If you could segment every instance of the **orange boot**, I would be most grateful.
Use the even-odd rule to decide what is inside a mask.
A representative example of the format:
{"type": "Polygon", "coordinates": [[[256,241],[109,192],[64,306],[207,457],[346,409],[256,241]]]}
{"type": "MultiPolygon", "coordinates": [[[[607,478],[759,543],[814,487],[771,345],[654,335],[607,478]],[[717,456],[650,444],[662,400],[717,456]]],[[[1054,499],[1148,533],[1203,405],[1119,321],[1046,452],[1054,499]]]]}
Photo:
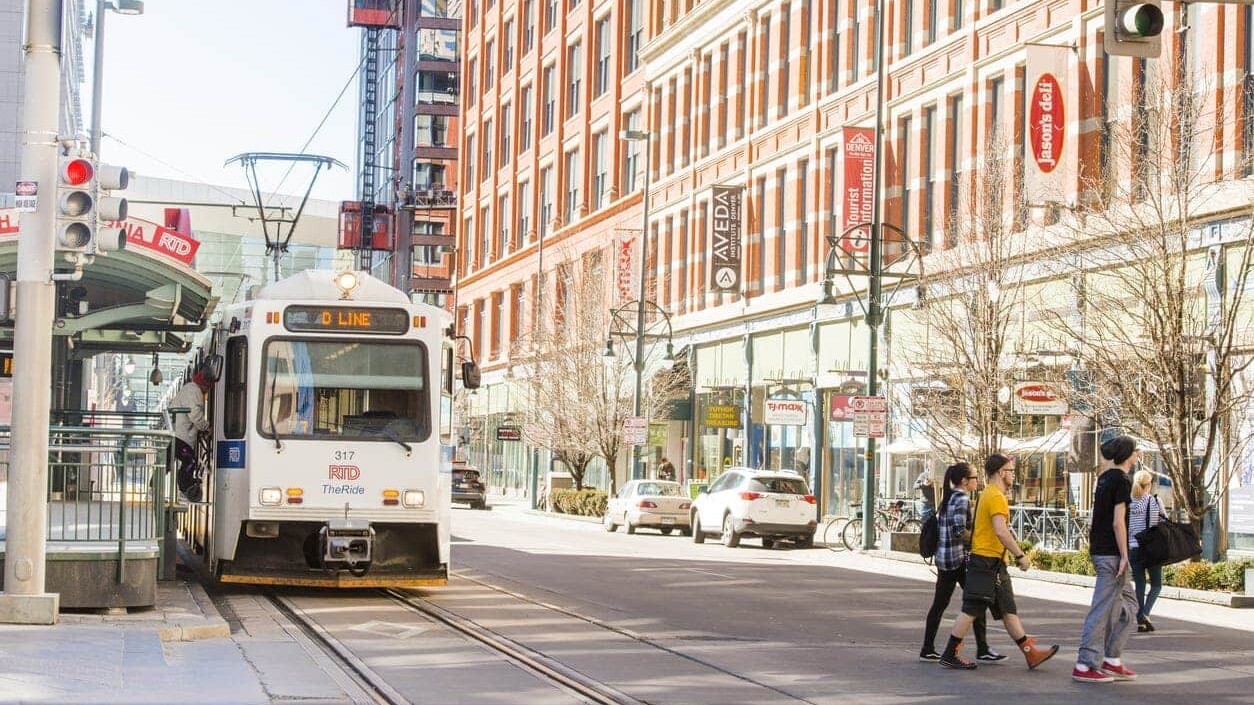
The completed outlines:
{"type": "Polygon", "coordinates": [[[1059,649],[1059,645],[1053,645],[1048,648],[1038,648],[1035,644],[1035,638],[1028,637],[1018,645],[1024,655],[1029,669],[1034,669],[1055,655],[1059,649]]]}

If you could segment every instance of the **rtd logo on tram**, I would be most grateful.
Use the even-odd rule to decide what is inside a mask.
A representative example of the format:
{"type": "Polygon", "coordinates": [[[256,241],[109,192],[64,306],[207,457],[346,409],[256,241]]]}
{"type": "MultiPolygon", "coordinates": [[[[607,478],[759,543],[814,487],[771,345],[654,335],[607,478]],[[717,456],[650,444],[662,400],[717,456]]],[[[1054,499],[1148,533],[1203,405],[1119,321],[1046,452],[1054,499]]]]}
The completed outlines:
{"type": "Polygon", "coordinates": [[[335,480],[345,480],[349,481],[358,480],[361,476],[361,471],[359,466],[353,465],[330,465],[328,472],[328,479],[335,480]]]}

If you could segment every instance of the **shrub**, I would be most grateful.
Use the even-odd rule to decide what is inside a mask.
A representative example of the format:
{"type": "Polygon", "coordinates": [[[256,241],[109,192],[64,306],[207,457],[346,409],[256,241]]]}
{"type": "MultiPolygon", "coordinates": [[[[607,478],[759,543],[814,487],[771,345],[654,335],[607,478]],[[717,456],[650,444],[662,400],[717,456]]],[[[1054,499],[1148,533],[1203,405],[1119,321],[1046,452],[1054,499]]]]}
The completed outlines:
{"type": "Polygon", "coordinates": [[[601,516],[605,513],[608,501],[606,493],[600,490],[592,489],[575,490],[571,488],[553,491],[553,500],[554,508],[557,512],[566,514],[588,516],[601,516]]]}
{"type": "Polygon", "coordinates": [[[1216,584],[1211,564],[1202,562],[1186,563],[1177,566],[1173,581],[1176,586],[1192,589],[1203,590],[1214,590],[1216,584]]]}

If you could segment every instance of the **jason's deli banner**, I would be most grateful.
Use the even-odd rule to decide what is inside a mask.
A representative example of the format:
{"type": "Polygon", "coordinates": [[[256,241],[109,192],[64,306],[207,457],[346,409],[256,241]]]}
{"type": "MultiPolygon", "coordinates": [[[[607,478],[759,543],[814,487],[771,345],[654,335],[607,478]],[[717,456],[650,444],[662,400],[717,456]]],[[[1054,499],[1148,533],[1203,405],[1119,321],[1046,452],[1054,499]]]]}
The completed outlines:
{"type": "Polygon", "coordinates": [[[868,254],[870,247],[868,233],[861,229],[851,232],[851,228],[872,223],[875,187],[874,163],[875,159],[875,133],[873,128],[844,127],[842,131],[843,162],[842,179],[842,192],[841,248],[852,254],[868,254]]]}
{"type": "Polygon", "coordinates": [[[1029,204],[1065,203],[1068,198],[1067,184],[1071,176],[1075,137],[1068,132],[1068,120],[1074,107],[1068,105],[1066,80],[1072,48],[1042,45],[1028,45],[1026,69],[1027,105],[1027,127],[1025,131],[1024,194],[1029,204]]]}
{"type": "Polygon", "coordinates": [[[742,198],[743,188],[738,186],[716,186],[712,187],[712,207],[710,255],[711,268],[710,279],[712,290],[716,292],[739,291],[741,282],[742,238],[742,198]]]}

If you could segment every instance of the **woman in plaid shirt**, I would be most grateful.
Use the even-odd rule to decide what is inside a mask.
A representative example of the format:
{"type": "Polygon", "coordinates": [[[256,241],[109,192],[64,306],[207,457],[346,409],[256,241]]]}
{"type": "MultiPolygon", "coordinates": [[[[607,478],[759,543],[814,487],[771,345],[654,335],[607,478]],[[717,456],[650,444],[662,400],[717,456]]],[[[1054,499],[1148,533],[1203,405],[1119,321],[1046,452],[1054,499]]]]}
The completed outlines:
{"type": "MultiPolygon", "coordinates": [[[[938,545],[934,560],[937,571],[937,579],[933,602],[926,618],[925,634],[920,661],[940,661],[940,656],[934,645],[940,621],[950,602],[955,586],[965,585],[966,566],[973,523],[969,493],[978,489],[978,475],[965,461],[947,467],[944,480],[944,495],[938,506],[938,545]]],[[[1004,660],[1006,656],[990,650],[987,642],[985,617],[981,615],[974,624],[978,661],[993,662],[1004,660]]]]}

